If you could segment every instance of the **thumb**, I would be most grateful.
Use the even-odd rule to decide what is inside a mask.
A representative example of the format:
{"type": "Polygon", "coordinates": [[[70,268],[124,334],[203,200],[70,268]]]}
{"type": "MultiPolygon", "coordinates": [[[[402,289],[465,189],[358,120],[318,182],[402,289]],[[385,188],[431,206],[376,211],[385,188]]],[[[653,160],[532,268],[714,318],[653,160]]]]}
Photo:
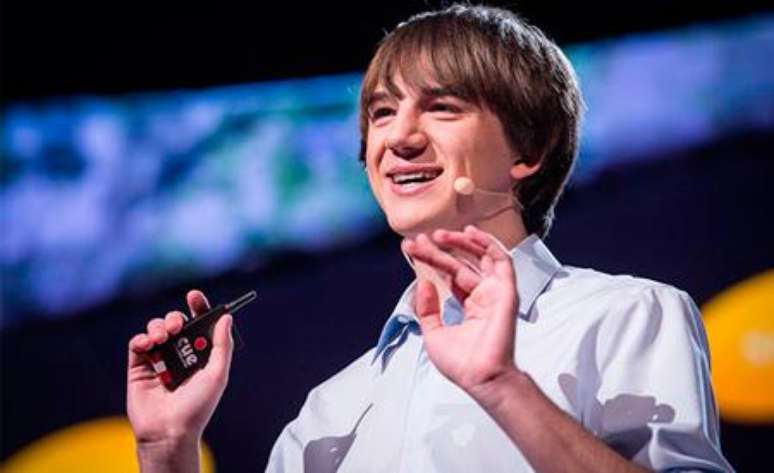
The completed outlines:
{"type": "Polygon", "coordinates": [[[439,299],[437,291],[434,285],[428,279],[419,279],[415,297],[415,310],[423,330],[424,331],[432,330],[441,326],[439,299]]]}
{"type": "Polygon", "coordinates": [[[213,337],[213,343],[209,361],[205,369],[211,370],[217,376],[227,380],[232,358],[234,343],[231,332],[233,322],[233,318],[231,314],[224,314],[215,325],[213,337]]]}

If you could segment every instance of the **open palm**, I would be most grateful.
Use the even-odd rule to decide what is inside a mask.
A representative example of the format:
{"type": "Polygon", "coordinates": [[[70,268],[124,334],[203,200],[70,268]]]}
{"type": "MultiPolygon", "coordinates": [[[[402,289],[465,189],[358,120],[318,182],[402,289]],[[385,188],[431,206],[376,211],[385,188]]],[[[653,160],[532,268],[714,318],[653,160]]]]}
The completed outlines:
{"type": "Polygon", "coordinates": [[[469,391],[515,368],[514,359],[515,317],[518,306],[514,271],[510,255],[494,237],[473,227],[467,227],[464,232],[437,231],[433,235],[433,240],[423,235],[404,243],[404,249],[411,258],[443,273],[452,284],[452,291],[463,304],[464,318],[458,325],[444,325],[441,318],[438,292],[430,280],[419,277],[416,298],[416,311],[420,321],[426,350],[431,360],[441,373],[464,389],[469,391]],[[466,259],[453,255],[451,251],[466,255],[466,259]]]}

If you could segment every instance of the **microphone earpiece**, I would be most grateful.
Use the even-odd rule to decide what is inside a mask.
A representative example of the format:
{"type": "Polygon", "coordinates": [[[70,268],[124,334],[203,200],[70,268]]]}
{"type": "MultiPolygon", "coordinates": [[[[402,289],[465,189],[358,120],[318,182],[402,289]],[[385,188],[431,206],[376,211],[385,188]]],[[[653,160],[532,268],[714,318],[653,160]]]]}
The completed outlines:
{"type": "MultiPolygon", "coordinates": [[[[512,195],[512,193],[497,192],[493,191],[488,191],[481,189],[477,189],[475,184],[471,178],[463,176],[464,177],[459,177],[454,180],[453,185],[454,190],[459,194],[469,196],[478,191],[478,192],[491,195],[512,195]]],[[[523,162],[523,159],[519,159],[514,162],[514,165],[523,162]]],[[[521,207],[520,203],[518,207],[521,207]]]]}
{"type": "Polygon", "coordinates": [[[474,182],[470,178],[466,177],[458,177],[453,183],[454,190],[458,193],[464,195],[472,195],[475,190],[476,190],[474,182]]]}
{"type": "Polygon", "coordinates": [[[516,207],[520,210],[523,210],[523,207],[516,196],[513,192],[505,192],[493,191],[477,188],[474,182],[470,177],[457,177],[453,182],[453,187],[456,193],[466,196],[470,196],[475,193],[499,197],[508,197],[512,202],[512,206],[516,207]]]}

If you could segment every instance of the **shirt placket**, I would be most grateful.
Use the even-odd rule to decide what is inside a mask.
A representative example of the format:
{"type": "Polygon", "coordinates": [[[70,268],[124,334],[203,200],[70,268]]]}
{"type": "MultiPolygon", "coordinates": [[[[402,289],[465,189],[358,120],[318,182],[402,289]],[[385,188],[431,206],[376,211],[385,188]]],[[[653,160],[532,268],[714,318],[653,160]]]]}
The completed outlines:
{"type": "Polygon", "coordinates": [[[429,473],[433,471],[429,458],[425,438],[429,428],[433,410],[432,407],[437,393],[433,374],[435,369],[428,357],[421,339],[421,335],[416,335],[419,348],[416,357],[416,362],[407,412],[400,467],[400,472],[407,473],[422,471],[429,473]]]}

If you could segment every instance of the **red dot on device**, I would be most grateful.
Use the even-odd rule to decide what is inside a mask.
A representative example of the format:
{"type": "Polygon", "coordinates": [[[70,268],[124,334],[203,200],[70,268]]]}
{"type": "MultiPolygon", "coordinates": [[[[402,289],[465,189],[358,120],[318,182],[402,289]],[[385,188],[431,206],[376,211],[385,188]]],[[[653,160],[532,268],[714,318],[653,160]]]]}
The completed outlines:
{"type": "Polygon", "coordinates": [[[205,337],[200,336],[195,339],[194,344],[195,349],[199,351],[204,350],[207,346],[207,341],[205,337]]]}

